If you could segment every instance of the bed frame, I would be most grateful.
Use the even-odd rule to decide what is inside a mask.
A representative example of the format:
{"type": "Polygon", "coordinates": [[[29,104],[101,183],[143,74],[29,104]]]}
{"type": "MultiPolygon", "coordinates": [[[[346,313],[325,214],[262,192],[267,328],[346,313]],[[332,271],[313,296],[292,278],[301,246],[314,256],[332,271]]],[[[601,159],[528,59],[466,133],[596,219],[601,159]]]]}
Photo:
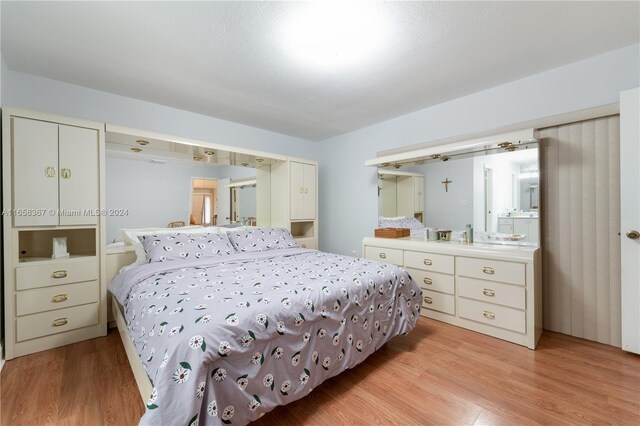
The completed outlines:
{"type": "Polygon", "coordinates": [[[116,298],[112,296],[112,312],[115,319],[120,336],[135,379],[142,399],[144,404],[146,404],[148,399],[151,394],[153,387],[149,378],[138,356],[129,334],[120,305],[116,298]]]}

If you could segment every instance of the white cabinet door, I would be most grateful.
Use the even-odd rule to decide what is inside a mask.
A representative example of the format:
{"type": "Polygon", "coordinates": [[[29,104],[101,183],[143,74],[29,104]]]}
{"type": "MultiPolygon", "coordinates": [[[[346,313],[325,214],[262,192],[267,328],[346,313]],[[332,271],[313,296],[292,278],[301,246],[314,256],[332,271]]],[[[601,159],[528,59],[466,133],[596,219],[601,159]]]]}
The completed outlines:
{"type": "Polygon", "coordinates": [[[307,219],[314,220],[316,217],[316,166],[311,164],[305,164],[303,168],[304,182],[304,199],[303,203],[304,215],[303,219],[307,219]]]}
{"type": "Polygon", "coordinates": [[[510,234],[514,234],[514,220],[509,218],[499,218],[498,221],[498,233],[510,234]]]}
{"type": "Polygon", "coordinates": [[[305,219],[304,198],[304,165],[296,162],[290,162],[290,215],[292,220],[296,220],[305,219]]]}
{"type": "Polygon", "coordinates": [[[620,150],[621,240],[621,301],[622,349],[629,352],[640,353],[640,262],[640,239],[638,235],[640,229],[640,87],[622,92],[620,98],[620,150]]]}
{"type": "Polygon", "coordinates": [[[14,215],[14,226],[37,226],[58,225],[58,125],[51,123],[34,120],[18,118],[13,118],[13,206],[18,214],[14,215]]]}
{"type": "Polygon", "coordinates": [[[99,163],[98,152],[98,131],[94,129],[89,129],[70,126],[59,125],[59,192],[60,214],[60,225],[92,225],[98,223],[98,215],[88,213],[97,210],[99,206],[99,194],[98,167],[99,163]]]}

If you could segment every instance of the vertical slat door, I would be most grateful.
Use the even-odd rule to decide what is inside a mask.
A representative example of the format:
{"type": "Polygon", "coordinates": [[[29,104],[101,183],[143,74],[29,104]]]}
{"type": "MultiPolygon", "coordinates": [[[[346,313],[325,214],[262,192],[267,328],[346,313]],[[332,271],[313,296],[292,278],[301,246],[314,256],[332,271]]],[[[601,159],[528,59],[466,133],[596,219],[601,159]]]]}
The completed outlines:
{"type": "Polygon", "coordinates": [[[93,225],[98,223],[98,215],[90,213],[96,211],[99,207],[98,134],[96,130],[63,125],[59,125],[59,161],[60,169],[59,174],[60,212],[60,225],[93,225]]]}
{"type": "Polygon", "coordinates": [[[611,116],[554,127],[541,130],[541,156],[543,175],[542,208],[543,286],[544,302],[543,306],[544,328],[620,347],[620,230],[619,116],[611,116]]]}
{"type": "Polygon", "coordinates": [[[305,164],[303,168],[304,180],[304,202],[303,206],[304,210],[304,219],[313,220],[316,218],[316,166],[312,164],[305,164]]]}
{"type": "Polygon", "coordinates": [[[58,225],[58,124],[14,117],[12,121],[13,179],[13,190],[14,226],[43,226],[58,225]]]}
{"type": "Polygon", "coordinates": [[[290,162],[290,215],[292,220],[298,220],[305,219],[304,200],[304,165],[297,162],[290,162]]]}

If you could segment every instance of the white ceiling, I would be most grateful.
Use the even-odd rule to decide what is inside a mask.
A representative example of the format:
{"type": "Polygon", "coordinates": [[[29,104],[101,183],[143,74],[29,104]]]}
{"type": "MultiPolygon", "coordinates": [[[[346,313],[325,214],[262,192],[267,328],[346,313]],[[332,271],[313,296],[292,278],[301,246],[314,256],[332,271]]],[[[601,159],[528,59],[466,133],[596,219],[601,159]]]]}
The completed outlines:
{"type": "Polygon", "coordinates": [[[310,4],[281,2],[61,2],[1,2],[2,55],[11,69],[196,112],[312,140],[320,140],[455,98],[640,41],[639,2],[416,2],[368,3],[358,7],[374,8],[384,19],[385,36],[375,56],[360,64],[331,68],[307,66],[290,55],[283,42],[283,28],[310,4]]]}

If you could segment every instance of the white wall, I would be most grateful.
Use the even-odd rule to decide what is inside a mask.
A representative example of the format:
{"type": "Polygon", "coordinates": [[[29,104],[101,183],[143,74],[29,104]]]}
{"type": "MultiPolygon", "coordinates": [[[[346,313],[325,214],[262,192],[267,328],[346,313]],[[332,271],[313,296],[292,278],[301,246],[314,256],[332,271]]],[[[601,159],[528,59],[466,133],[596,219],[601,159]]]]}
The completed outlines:
{"type": "Polygon", "coordinates": [[[211,117],[148,102],[48,79],[9,70],[2,60],[2,105],[32,109],[52,113],[93,120],[217,143],[312,159],[316,159],[316,144],[310,141],[211,117]]]}
{"type": "Polygon", "coordinates": [[[410,145],[447,137],[478,132],[526,121],[617,102],[620,91],[640,85],[640,43],[578,62],[421,110],[356,131],[319,142],[319,170],[320,246],[322,250],[348,254],[354,251],[361,254],[361,241],[364,236],[372,236],[377,222],[376,169],[364,167],[364,161],[375,157],[378,151],[410,145]]]}

